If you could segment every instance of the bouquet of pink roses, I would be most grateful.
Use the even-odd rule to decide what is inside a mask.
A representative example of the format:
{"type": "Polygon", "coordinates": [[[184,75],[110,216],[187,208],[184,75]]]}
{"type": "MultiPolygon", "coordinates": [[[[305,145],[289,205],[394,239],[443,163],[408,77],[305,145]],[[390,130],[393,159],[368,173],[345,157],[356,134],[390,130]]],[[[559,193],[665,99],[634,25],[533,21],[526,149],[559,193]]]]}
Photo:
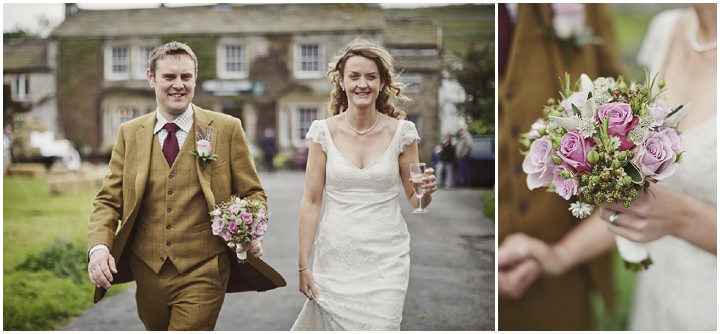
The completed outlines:
{"type": "MultiPolygon", "coordinates": [[[[568,208],[576,218],[585,218],[591,214],[595,204],[621,202],[628,208],[639,192],[648,188],[652,182],[663,180],[672,174],[683,153],[682,141],[676,128],[678,121],[690,111],[689,105],[672,108],[663,101],[663,82],[655,88],[656,76],[652,80],[646,75],[647,88],[634,82],[628,84],[622,79],[602,77],[592,80],[584,73],[576,85],[576,90],[571,89],[569,75],[566,74],[565,83],[560,100],[550,99],[544,109],[544,117],[533,124],[530,131],[521,136],[521,142],[527,149],[522,167],[527,176],[527,184],[530,190],[545,187],[567,200],[574,196],[577,200],[568,208]]],[[[644,245],[616,236],[617,245],[628,268],[632,270],[646,269],[652,262],[644,245]]]]}
{"type": "Polygon", "coordinates": [[[229,201],[216,205],[214,209],[208,213],[212,218],[212,233],[222,238],[230,248],[235,250],[237,257],[240,262],[244,262],[247,257],[246,250],[248,244],[254,240],[260,240],[267,229],[267,225],[269,213],[266,210],[265,204],[259,201],[242,198],[232,195],[229,201]]]}

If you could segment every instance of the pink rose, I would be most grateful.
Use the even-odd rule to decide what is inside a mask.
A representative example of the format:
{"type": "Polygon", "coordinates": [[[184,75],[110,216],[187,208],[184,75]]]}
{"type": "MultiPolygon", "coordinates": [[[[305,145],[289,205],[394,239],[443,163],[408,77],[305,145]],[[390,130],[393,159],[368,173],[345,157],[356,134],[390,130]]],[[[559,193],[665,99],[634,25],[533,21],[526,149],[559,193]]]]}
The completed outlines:
{"type": "Polygon", "coordinates": [[[659,126],[663,124],[667,116],[671,111],[669,107],[662,103],[656,102],[648,107],[650,114],[654,121],[656,126],[659,126]]]}
{"type": "Polygon", "coordinates": [[[245,212],[241,214],[241,219],[244,223],[248,225],[252,223],[253,221],[253,216],[251,213],[245,212]]]}
{"type": "Polygon", "coordinates": [[[259,239],[263,236],[265,232],[267,227],[266,223],[265,223],[261,221],[256,226],[253,232],[252,233],[253,238],[255,239],[259,239]]]}
{"type": "Polygon", "coordinates": [[[584,4],[579,4],[566,3],[562,4],[551,4],[553,11],[553,26],[555,33],[558,38],[565,39],[580,35],[585,27],[585,11],[584,4]]]}
{"type": "Polygon", "coordinates": [[[577,131],[572,131],[567,133],[562,137],[560,146],[558,150],[558,154],[563,161],[565,166],[571,172],[575,174],[582,172],[589,173],[592,169],[592,164],[587,159],[587,154],[593,147],[593,141],[589,138],[583,138],[581,134],[577,131]]]}
{"type": "Polygon", "coordinates": [[[204,156],[210,156],[212,152],[212,145],[210,141],[203,139],[201,139],[197,141],[197,151],[199,155],[204,156]]]}
{"type": "Polygon", "coordinates": [[[221,218],[217,217],[216,217],[213,222],[212,226],[212,231],[213,235],[219,235],[222,230],[224,225],[224,221],[221,218]]]}
{"type": "Polygon", "coordinates": [[[229,221],[228,228],[229,232],[233,234],[237,233],[237,232],[239,228],[236,222],[235,221],[231,221],[230,223],[229,221]]]}
{"type": "Polygon", "coordinates": [[[573,110],[571,105],[575,105],[579,110],[582,110],[587,100],[588,91],[579,91],[581,92],[576,92],[571,95],[566,99],[561,102],[561,104],[565,111],[564,116],[568,117],[573,115],[573,110]]]}
{"type": "Polygon", "coordinates": [[[552,147],[552,143],[550,139],[546,137],[541,138],[536,140],[531,144],[530,149],[523,162],[522,168],[527,175],[527,185],[530,190],[540,187],[549,185],[552,181],[552,172],[555,165],[553,162],[552,158],[554,151],[552,147]]]}
{"type": "Polygon", "coordinates": [[[671,127],[664,127],[659,127],[659,133],[666,135],[671,141],[674,152],[679,153],[685,150],[684,149],[680,135],[675,128],[671,127]]]}
{"type": "Polygon", "coordinates": [[[675,168],[676,154],[672,147],[672,143],[669,137],[661,133],[651,133],[644,143],[638,146],[635,151],[635,155],[632,160],[633,164],[638,168],[643,176],[649,178],[659,181],[673,175],[675,168]]]}
{"type": "Polygon", "coordinates": [[[557,166],[554,171],[553,183],[555,188],[555,192],[566,200],[569,200],[571,196],[577,195],[578,191],[578,181],[572,178],[565,179],[560,173],[568,169],[562,166],[557,166]]]}
{"type": "Polygon", "coordinates": [[[600,107],[596,116],[598,122],[602,123],[604,119],[608,119],[608,134],[612,135],[619,138],[621,143],[620,148],[622,150],[627,150],[636,145],[627,139],[627,135],[635,126],[639,120],[639,119],[633,117],[632,111],[629,104],[620,102],[614,102],[612,103],[605,104],[600,107]]]}

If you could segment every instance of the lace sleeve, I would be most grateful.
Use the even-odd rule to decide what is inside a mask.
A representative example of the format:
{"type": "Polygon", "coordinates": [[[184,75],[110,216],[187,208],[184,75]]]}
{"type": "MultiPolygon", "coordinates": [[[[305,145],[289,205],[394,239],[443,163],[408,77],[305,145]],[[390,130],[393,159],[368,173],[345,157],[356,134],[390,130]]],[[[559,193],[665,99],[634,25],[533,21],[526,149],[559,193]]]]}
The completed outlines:
{"type": "Polygon", "coordinates": [[[678,20],[687,10],[683,8],[664,11],[654,17],[651,22],[642,43],[637,55],[637,62],[648,69],[654,74],[660,71],[665,60],[669,45],[678,20]]]}
{"type": "Polygon", "coordinates": [[[306,140],[311,140],[316,143],[321,145],[324,152],[326,152],[326,132],[324,128],[325,127],[324,120],[316,120],[312,122],[312,123],[306,135],[306,140]]]}
{"type": "Polygon", "coordinates": [[[414,123],[407,121],[401,120],[400,128],[398,129],[399,133],[399,141],[398,154],[403,152],[406,146],[416,141],[419,141],[420,139],[414,123]]]}

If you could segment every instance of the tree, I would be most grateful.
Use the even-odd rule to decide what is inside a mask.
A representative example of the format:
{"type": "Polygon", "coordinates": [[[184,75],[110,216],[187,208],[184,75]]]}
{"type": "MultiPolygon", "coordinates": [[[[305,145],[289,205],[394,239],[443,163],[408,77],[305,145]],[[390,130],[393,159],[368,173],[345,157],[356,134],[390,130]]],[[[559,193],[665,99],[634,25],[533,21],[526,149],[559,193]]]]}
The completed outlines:
{"type": "Polygon", "coordinates": [[[479,49],[472,44],[463,58],[461,64],[450,70],[453,76],[465,90],[466,96],[465,101],[461,102],[457,104],[458,109],[464,116],[469,125],[468,128],[471,133],[476,134],[494,134],[495,128],[495,115],[494,111],[495,101],[495,71],[494,50],[489,44],[479,49]]]}

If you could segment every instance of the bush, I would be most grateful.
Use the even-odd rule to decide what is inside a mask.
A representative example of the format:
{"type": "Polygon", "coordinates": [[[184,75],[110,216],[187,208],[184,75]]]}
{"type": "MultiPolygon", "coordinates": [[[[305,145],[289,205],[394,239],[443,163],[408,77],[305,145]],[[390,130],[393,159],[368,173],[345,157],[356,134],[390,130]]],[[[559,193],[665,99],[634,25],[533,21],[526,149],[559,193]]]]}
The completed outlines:
{"type": "Polygon", "coordinates": [[[87,271],[86,252],[82,246],[65,239],[56,239],[51,245],[38,254],[32,254],[15,268],[19,271],[30,271],[35,272],[45,270],[52,272],[58,277],[71,279],[76,284],[82,284],[87,271]]]}
{"type": "Polygon", "coordinates": [[[493,221],[494,221],[495,217],[495,195],[493,191],[492,193],[488,193],[483,195],[481,195],[481,199],[484,204],[483,213],[484,211],[485,216],[493,221]]]}
{"type": "Polygon", "coordinates": [[[89,283],[84,287],[79,286],[70,279],[57,277],[53,272],[46,270],[41,270],[36,272],[20,271],[4,275],[3,306],[3,330],[49,330],[56,329],[64,320],[80,314],[88,307],[92,305],[93,288],[89,283]]]}

